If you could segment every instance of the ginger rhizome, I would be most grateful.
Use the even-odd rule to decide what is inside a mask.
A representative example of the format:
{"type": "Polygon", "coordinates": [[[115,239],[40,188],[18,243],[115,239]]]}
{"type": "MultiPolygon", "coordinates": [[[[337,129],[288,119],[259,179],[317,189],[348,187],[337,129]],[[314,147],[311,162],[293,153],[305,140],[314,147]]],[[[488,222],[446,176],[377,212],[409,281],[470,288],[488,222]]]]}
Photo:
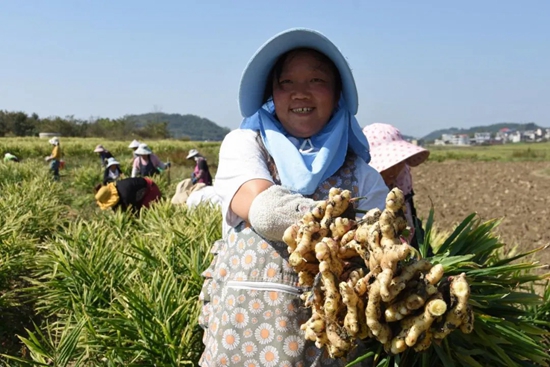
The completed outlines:
{"type": "Polygon", "coordinates": [[[301,296],[305,306],[312,309],[312,317],[301,326],[305,339],[314,341],[318,348],[326,348],[332,358],[345,357],[359,339],[374,338],[384,345],[387,352],[397,354],[411,348],[418,352],[428,349],[432,342],[441,340],[455,329],[468,334],[473,330],[474,316],[472,307],[468,304],[470,289],[465,274],[444,278],[444,267],[440,264],[433,264],[426,259],[421,259],[402,236],[407,227],[404,193],[398,189],[391,190],[387,196],[385,210],[372,209],[360,218],[355,218],[354,201],[350,191],[332,188],[328,199],[321,202],[303,217],[301,221],[287,228],[283,237],[289,252],[289,264],[299,273],[299,285],[309,289],[301,296]]]}

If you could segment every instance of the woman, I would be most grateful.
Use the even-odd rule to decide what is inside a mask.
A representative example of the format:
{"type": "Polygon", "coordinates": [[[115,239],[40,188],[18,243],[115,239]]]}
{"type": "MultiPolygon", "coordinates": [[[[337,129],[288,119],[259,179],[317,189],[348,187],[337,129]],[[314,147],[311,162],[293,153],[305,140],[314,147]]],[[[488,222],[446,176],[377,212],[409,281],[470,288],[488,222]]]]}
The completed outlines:
{"type": "Polygon", "coordinates": [[[197,149],[191,149],[186,159],[194,159],[196,163],[191,179],[193,184],[202,183],[208,186],[212,185],[212,179],[207,162],[205,157],[200,154],[197,149]]]}
{"type": "Polygon", "coordinates": [[[142,177],[147,177],[152,176],[156,174],[170,166],[170,164],[161,162],[160,160],[151,150],[146,144],[140,144],[133,154],[138,155],[134,160],[132,170],[131,177],[137,177],[138,175],[142,177]]]}
{"type": "Polygon", "coordinates": [[[139,212],[143,208],[149,208],[153,202],[157,201],[161,198],[161,194],[157,185],[149,178],[135,177],[137,178],[128,178],[102,185],[100,184],[95,187],[95,198],[98,206],[103,210],[111,208],[114,210],[120,209],[124,211],[128,210],[135,213],[139,212]]]}
{"type": "Polygon", "coordinates": [[[135,152],[141,143],[137,140],[134,139],[129,145],[128,148],[132,149],[133,153],[133,158],[131,159],[134,159],[138,157],[135,153],[135,152]]]}
{"type": "Polygon", "coordinates": [[[429,156],[430,152],[423,148],[408,142],[403,138],[399,130],[392,125],[380,123],[374,123],[365,127],[363,131],[369,142],[371,149],[371,160],[369,164],[380,173],[389,189],[396,187],[403,191],[405,197],[407,210],[406,215],[407,221],[411,231],[410,239],[413,246],[418,247],[417,239],[414,233],[416,227],[421,229],[421,225],[416,215],[416,211],[413,200],[414,194],[410,167],[415,167],[426,161],[429,156]]]}
{"type": "Polygon", "coordinates": [[[101,166],[105,167],[109,158],[114,158],[112,154],[101,145],[97,145],[95,149],[94,150],[95,153],[98,153],[101,162],[101,166]]]}
{"type": "Polygon", "coordinates": [[[105,185],[110,182],[112,182],[122,178],[123,174],[120,168],[120,163],[113,158],[108,158],[106,163],[106,167],[104,172],[104,176],[103,183],[105,185]]]}
{"type": "Polygon", "coordinates": [[[285,229],[300,219],[318,200],[327,198],[330,187],[350,189],[354,196],[367,197],[359,202],[358,209],[382,208],[388,191],[379,173],[369,166],[368,144],[354,116],[358,107],[357,91],[351,71],[344,57],[332,42],[318,32],[304,29],[293,29],[275,36],[259,49],[248,64],[242,77],[239,95],[240,111],[245,118],[240,128],[229,133],[222,142],[214,187],[221,198],[224,224],[224,238],[216,243],[212,251],[216,256],[210,268],[203,274],[206,278],[201,297],[204,303],[199,323],[205,328],[204,342],[206,347],[199,363],[203,366],[214,366],[228,362],[234,365],[263,365],[342,366],[346,361],[330,359],[310,341],[306,341],[299,325],[310,317],[310,310],[303,307],[299,296],[305,289],[299,287],[297,273],[289,266],[287,245],[280,241],[285,229]]]}
{"type": "Polygon", "coordinates": [[[58,181],[60,177],[59,172],[61,160],[61,153],[60,142],[58,137],[54,137],[49,140],[49,144],[53,145],[52,153],[49,156],[45,157],[46,162],[50,162],[50,171],[52,172],[54,180],[58,181]]]}

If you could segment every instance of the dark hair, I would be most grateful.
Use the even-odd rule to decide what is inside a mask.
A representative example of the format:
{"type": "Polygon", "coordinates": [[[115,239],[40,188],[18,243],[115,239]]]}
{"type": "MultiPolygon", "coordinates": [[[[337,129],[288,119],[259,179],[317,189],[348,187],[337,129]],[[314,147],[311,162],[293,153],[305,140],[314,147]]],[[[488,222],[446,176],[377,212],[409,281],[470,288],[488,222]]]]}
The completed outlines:
{"type": "Polygon", "coordinates": [[[98,183],[98,184],[94,186],[94,193],[96,193],[101,189],[103,185],[100,183],[98,183]]]}
{"type": "Polygon", "coordinates": [[[324,54],[314,49],[308,48],[297,48],[286,52],[279,57],[269,73],[266,81],[262,103],[264,103],[271,99],[273,94],[273,79],[281,76],[284,64],[291,53],[298,51],[304,51],[313,52],[314,56],[320,63],[327,64],[329,68],[333,73],[335,77],[335,93],[338,98],[342,89],[342,83],[340,74],[336,66],[332,60],[324,54]]]}

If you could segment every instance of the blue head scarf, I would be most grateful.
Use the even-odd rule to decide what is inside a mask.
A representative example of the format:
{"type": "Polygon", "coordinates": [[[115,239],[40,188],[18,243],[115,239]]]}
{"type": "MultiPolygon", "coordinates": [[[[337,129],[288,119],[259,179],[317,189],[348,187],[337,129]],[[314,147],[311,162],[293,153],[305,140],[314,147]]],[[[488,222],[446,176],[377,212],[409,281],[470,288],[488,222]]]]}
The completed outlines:
{"type": "Polygon", "coordinates": [[[343,97],[341,95],[338,105],[329,121],[320,132],[309,138],[296,138],[287,133],[281,123],[276,119],[273,101],[268,101],[253,115],[244,119],[239,128],[244,129],[249,129],[258,131],[267,150],[273,158],[277,168],[282,185],[295,192],[305,195],[312,195],[321,183],[336,173],[339,168],[343,166],[349,147],[359,157],[363,159],[366,163],[370,162],[369,145],[354,115],[349,112],[343,97]]]}

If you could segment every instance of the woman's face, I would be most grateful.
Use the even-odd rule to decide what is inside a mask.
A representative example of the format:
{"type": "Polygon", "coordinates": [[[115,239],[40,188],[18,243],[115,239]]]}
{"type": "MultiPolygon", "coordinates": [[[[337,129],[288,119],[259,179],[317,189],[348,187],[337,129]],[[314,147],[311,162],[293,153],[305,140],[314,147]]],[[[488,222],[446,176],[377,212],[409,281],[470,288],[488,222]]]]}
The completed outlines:
{"type": "Polygon", "coordinates": [[[116,165],[112,165],[109,167],[112,172],[115,172],[117,168],[117,166],[116,165]]]}
{"type": "Polygon", "coordinates": [[[319,133],[328,122],[338,101],[336,91],[336,77],[330,66],[326,62],[320,61],[315,51],[305,50],[300,50],[289,53],[284,62],[280,77],[275,76],[273,83],[273,100],[277,117],[287,132],[295,137],[307,138],[319,133]]]}
{"type": "Polygon", "coordinates": [[[389,187],[394,187],[395,181],[395,180],[404,168],[406,163],[405,162],[401,162],[387,169],[380,172],[381,175],[385,182],[385,184],[389,187]]]}

